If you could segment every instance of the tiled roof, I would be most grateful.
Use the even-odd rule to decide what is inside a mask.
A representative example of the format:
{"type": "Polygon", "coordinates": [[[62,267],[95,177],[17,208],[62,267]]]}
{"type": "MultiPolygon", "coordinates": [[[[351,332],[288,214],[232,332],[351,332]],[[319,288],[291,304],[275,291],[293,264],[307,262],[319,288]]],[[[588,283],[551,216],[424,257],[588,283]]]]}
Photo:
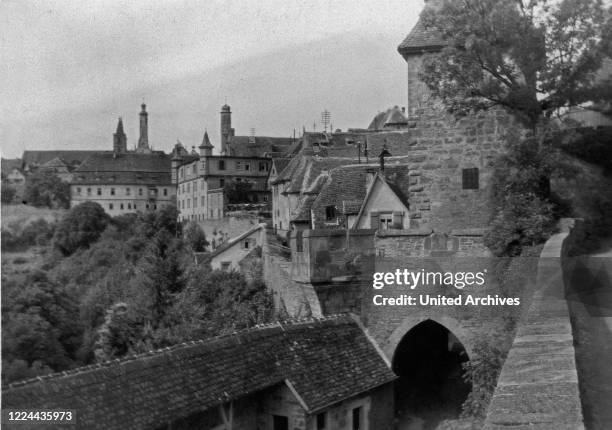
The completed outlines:
{"type": "Polygon", "coordinates": [[[353,164],[355,161],[348,158],[319,157],[306,155],[295,157],[296,163],[291,162],[278,178],[286,181],[286,179],[290,180],[290,184],[284,191],[288,193],[301,193],[308,189],[323,171],[328,171],[336,167],[349,164],[353,164]]]}
{"type": "Polygon", "coordinates": [[[55,158],[59,158],[71,165],[77,165],[82,163],[87,158],[92,155],[103,153],[105,151],[96,151],[88,150],[84,151],[74,150],[46,150],[42,151],[34,150],[25,150],[22,158],[25,165],[41,165],[55,158]]]}
{"type": "Polygon", "coordinates": [[[229,156],[246,157],[262,157],[267,154],[276,153],[284,153],[295,143],[293,138],[259,136],[231,136],[229,142],[229,156]]]}
{"type": "Polygon", "coordinates": [[[316,199],[317,195],[307,195],[302,198],[297,207],[291,220],[295,222],[310,222],[311,218],[311,212],[312,205],[316,199]]]}
{"type": "Polygon", "coordinates": [[[379,112],[374,118],[368,127],[369,130],[383,130],[386,126],[403,124],[407,124],[407,119],[401,110],[398,106],[393,106],[395,107],[390,108],[383,112],[379,112]]]}
{"type": "Polygon", "coordinates": [[[434,30],[426,28],[421,17],[414,26],[414,27],[398,47],[398,52],[404,56],[414,53],[437,51],[445,45],[445,43],[439,33],[434,30]]]}
{"type": "Polygon", "coordinates": [[[278,157],[273,159],[272,163],[274,166],[276,170],[277,175],[280,175],[282,172],[287,166],[291,160],[290,158],[289,158],[278,157]]]}
{"type": "Polygon", "coordinates": [[[163,153],[157,152],[149,154],[125,153],[104,152],[95,154],[87,158],[74,172],[73,183],[91,184],[96,183],[148,184],[171,184],[171,156],[163,153]]]}
{"type": "MultiPolygon", "coordinates": [[[[358,213],[366,196],[368,187],[366,185],[368,175],[375,174],[379,171],[376,166],[368,165],[350,165],[336,168],[330,171],[329,179],[322,188],[316,199],[311,205],[310,209],[315,213],[315,219],[322,219],[325,214],[325,207],[330,206],[335,206],[339,213],[346,215],[358,213]]],[[[407,208],[408,206],[409,172],[407,164],[386,166],[385,177],[386,182],[407,208]]]]}
{"type": "Polygon", "coordinates": [[[2,394],[3,408],[20,409],[76,409],[79,429],[149,429],[238,398],[259,392],[266,388],[287,382],[293,386],[308,410],[312,412],[394,380],[395,376],[380,352],[367,337],[356,319],[349,316],[270,325],[204,341],[192,342],[125,359],[108,362],[10,385],[2,394]]]}
{"type": "Polygon", "coordinates": [[[67,163],[62,160],[61,158],[57,157],[43,164],[44,167],[51,168],[59,168],[63,167],[64,168],[68,167],[67,163]]]}
{"type": "Polygon", "coordinates": [[[239,242],[243,239],[249,236],[253,233],[260,229],[265,228],[265,224],[259,224],[255,226],[236,237],[232,238],[218,247],[212,252],[210,256],[211,258],[216,256],[230,248],[235,244],[239,242]]]}

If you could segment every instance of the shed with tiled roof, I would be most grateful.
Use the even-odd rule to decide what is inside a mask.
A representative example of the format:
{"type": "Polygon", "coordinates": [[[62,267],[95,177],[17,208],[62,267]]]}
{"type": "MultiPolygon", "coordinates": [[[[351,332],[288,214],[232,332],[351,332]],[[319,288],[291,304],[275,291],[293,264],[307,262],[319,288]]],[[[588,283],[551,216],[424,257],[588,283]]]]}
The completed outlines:
{"type": "Polygon", "coordinates": [[[13,384],[3,391],[3,407],[13,409],[51,409],[76,410],[78,429],[154,429],[187,420],[203,428],[202,421],[211,422],[211,411],[221,415],[231,413],[248,423],[244,428],[256,429],[256,422],[272,418],[271,413],[280,414],[279,398],[291,396],[291,414],[310,424],[318,413],[337,408],[329,417],[331,427],[333,417],[344,408],[347,417],[363,405],[363,418],[370,420],[370,428],[389,428],[393,417],[391,382],[396,378],[382,352],[365,333],[358,319],[349,315],[318,320],[274,324],[208,340],[188,343],[145,354],[13,384]]]}

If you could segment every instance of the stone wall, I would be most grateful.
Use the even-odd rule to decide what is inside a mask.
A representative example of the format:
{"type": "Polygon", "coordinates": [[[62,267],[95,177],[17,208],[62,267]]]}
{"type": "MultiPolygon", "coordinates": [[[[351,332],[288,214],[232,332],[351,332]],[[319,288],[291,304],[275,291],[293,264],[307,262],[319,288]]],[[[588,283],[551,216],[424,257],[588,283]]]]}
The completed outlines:
{"type": "Polygon", "coordinates": [[[573,229],[575,223],[564,221],[562,225],[562,232],[551,237],[546,243],[541,253],[538,266],[537,287],[529,310],[519,325],[517,333],[500,375],[488,412],[484,428],[488,430],[513,428],[546,429],[584,429],[574,347],[574,340],[566,296],[562,260],[568,255],[569,249],[578,229],[573,229]]]}

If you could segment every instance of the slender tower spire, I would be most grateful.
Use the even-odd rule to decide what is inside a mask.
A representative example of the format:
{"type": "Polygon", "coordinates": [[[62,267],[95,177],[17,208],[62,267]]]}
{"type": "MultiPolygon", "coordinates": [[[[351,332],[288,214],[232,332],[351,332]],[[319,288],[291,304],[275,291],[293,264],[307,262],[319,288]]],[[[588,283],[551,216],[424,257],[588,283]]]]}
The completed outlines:
{"type": "Polygon", "coordinates": [[[137,152],[148,152],[150,149],[148,139],[148,114],[146,110],[146,104],[143,102],[141,106],[141,111],[139,115],[140,117],[140,136],[138,141],[137,152]]]}
{"type": "Polygon", "coordinates": [[[122,153],[127,152],[127,140],[126,135],[123,128],[122,118],[119,117],[116,131],[113,136],[113,151],[116,153],[122,153]]]}

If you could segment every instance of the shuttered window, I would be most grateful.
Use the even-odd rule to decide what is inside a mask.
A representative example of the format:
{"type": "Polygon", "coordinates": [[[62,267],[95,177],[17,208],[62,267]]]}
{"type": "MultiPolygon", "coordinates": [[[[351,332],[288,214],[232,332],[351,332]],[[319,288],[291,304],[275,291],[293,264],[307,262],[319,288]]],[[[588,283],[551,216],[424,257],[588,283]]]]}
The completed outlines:
{"type": "Polygon", "coordinates": [[[462,170],[462,189],[479,189],[479,168],[468,168],[462,170]]]}

